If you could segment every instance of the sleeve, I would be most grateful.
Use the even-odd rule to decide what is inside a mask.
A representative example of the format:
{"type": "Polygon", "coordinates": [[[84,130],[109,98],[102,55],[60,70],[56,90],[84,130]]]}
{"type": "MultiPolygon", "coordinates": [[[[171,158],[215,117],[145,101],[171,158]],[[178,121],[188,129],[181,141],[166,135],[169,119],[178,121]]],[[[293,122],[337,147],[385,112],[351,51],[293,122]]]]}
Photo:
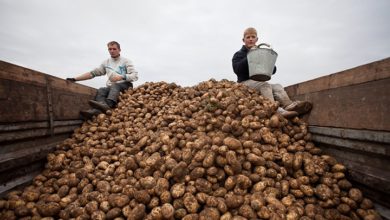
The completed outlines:
{"type": "Polygon", "coordinates": [[[128,60],[126,60],[126,71],[125,80],[131,82],[137,81],[138,79],[138,72],[136,71],[132,61],[128,60]]]}
{"type": "Polygon", "coordinates": [[[234,72],[238,75],[250,74],[249,73],[249,69],[248,64],[247,57],[245,53],[236,52],[233,57],[232,62],[234,72]]]}
{"type": "Polygon", "coordinates": [[[100,65],[100,66],[91,71],[91,74],[93,77],[105,75],[106,73],[104,62],[100,65]]]}

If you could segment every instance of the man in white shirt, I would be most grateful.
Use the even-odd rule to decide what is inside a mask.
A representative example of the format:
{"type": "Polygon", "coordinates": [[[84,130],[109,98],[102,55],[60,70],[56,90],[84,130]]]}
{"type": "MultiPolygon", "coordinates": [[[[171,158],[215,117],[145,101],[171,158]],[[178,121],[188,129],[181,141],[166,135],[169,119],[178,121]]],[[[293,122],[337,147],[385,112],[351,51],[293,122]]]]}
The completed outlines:
{"type": "Polygon", "coordinates": [[[121,49],[119,43],[115,41],[112,41],[107,44],[109,53],[111,57],[103,62],[100,66],[89,72],[80,75],[74,78],[67,78],[66,80],[74,82],[79,81],[91,79],[97,76],[107,75],[108,79],[105,87],[99,88],[96,95],[95,100],[90,100],[89,103],[93,108],[85,111],[80,112],[83,117],[89,119],[98,114],[106,111],[116,106],[120,92],[133,87],[132,82],[138,80],[138,73],[135,69],[133,63],[128,59],[120,56],[121,49]]]}

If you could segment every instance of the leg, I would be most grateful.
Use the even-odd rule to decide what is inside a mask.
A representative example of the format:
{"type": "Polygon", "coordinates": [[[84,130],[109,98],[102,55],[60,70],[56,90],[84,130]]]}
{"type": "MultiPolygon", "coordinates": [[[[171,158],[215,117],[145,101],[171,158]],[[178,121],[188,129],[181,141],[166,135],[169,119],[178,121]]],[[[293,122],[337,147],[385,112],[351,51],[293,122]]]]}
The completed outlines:
{"type": "Polygon", "coordinates": [[[121,92],[129,88],[130,87],[132,87],[132,83],[128,82],[123,82],[125,83],[119,83],[113,84],[110,88],[109,92],[106,99],[107,104],[111,107],[114,107],[117,103],[118,98],[121,92]]]}
{"type": "MultiPolygon", "coordinates": [[[[248,80],[242,83],[258,91],[262,94],[262,96],[267,98],[271,100],[272,101],[279,101],[279,100],[275,98],[280,98],[276,96],[274,97],[273,89],[274,89],[273,85],[270,85],[270,84],[266,82],[261,82],[252,80],[248,80]]],[[[294,117],[298,115],[298,113],[294,111],[288,111],[282,108],[283,107],[278,107],[277,112],[279,114],[286,118],[290,118],[294,117]]],[[[284,92],[285,93],[284,89],[282,88],[284,92]]],[[[287,99],[288,97],[286,93],[287,99]]]]}
{"type": "Polygon", "coordinates": [[[251,88],[252,88],[261,93],[262,96],[271,100],[271,101],[275,101],[272,91],[272,88],[270,84],[266,82],[255,81],[250,79],[245,81],[244,80],[243,84],[251,88]]]}
{"type": "Polygon", "coordinates": [[[107,87],[102,87],[100,88],[99,88],[96,95],[95,100],[99,102],[105,102],[105,100],[107,97],[109,93],[110,89],[107,87]]]}
{"type": "Polygon", "coordinates": [[[104,102],[105,99],[109,91],[110,90],[106,87],[102,87],[98,89],[95,98],[96,101],[92,100],[89,101],[89,103],[93,108],[91,109],[80,111],[80,113],[83,117],[85,119],[93,119],[91,118],[103,112],[94,106],[90,104],[92,103],[90,102],[104,102]]]}
{"type": "Polygon", "coordinates": [[[292,101],[284,89],[280,84],[273,84],[272,87],[273,93],[275,97],[276,100],[280,102],[281,106],[283,106],[284,109],[288,111],[293,111],[298,113],[299,115],[304,114],[308,112],[312,109],[312,105],[310,102],[306,101],[292,101]]]}
{"type": "Polygon", "coordinates": [[[106,112],[106,111],[111,108],[107,105],[106,100],[107,97],[109,93],[110,89],[109,87],[103,87],[99,88],[96,95],[95,100],[89,100],[89,104],[96,110],[103,111],[101,112],[106,112]]]}
{"type": "Polygon", "coordinates": [[[85,119],[92,119],[94,115],[95,116],[103,112],[99,111],[101,110],[96,109],[92,108],[94,109],[91,109],[80,111],[80,113],[83,117],[85,119]]]}
{"type": "Polygon", "coordinates": [[[278,84],[272,84],[272,90],[273,96],[274,96],[276,101],[280,101],[279,102],[282,107],[285,107],[291,104],[292,102],[288,95],[284,89],[282,85],[278,84]]]}

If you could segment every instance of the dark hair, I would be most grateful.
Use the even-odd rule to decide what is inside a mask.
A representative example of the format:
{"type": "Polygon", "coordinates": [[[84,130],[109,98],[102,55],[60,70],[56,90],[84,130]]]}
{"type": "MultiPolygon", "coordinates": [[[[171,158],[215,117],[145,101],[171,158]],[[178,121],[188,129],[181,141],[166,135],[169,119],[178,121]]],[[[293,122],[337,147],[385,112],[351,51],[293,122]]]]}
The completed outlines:
{"type": "Polygon", "coordinates": [[[120,48],[120,44],[118,42],[114,41],[110,41],[107,45],[108,46],[112,45],[116,45],[118,48],[119,50],[120,48]]]}

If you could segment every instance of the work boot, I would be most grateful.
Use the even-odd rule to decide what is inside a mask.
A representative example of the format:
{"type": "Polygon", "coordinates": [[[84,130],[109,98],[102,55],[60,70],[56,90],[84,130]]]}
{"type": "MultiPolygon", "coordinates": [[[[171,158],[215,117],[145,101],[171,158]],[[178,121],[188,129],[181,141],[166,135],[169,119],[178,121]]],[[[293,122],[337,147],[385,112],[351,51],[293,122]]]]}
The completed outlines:
{"type": "Polygon", "coordinates": [[[80,111],[80,114],[84,117],[82,118],[88,119],[92,119],[94,115],[95,116],[103,112],[99,111],[101,110],[95,109],[88,109],[90,110],[86,110],[80,111]]]}
{"type": "Polygon", "coordinates": [[[278,107],[277,112],[277,114],[279,114],[285,118],[292,118],[298,116],[298,113],[295,111],[288,111],[280,107],[278,107]]]}
{"type": "Polygon", "coordinates": [[[306,101],[294,101],[289,105],[284,108],[284,109],[288,111],[296,111],[299,115],[304,114],[310,112],[312,108],[312,104],[310,102],[306,101]]]}
{"type": "Polygon", "coordinates": [[[91,106],[95,108],[100,110],[105,113],[107,110],[111,109],[110,106],[106,105],[108,104],[104,102],[100,102],[93,100],[89,100],[90,107],[91,106]]]}

